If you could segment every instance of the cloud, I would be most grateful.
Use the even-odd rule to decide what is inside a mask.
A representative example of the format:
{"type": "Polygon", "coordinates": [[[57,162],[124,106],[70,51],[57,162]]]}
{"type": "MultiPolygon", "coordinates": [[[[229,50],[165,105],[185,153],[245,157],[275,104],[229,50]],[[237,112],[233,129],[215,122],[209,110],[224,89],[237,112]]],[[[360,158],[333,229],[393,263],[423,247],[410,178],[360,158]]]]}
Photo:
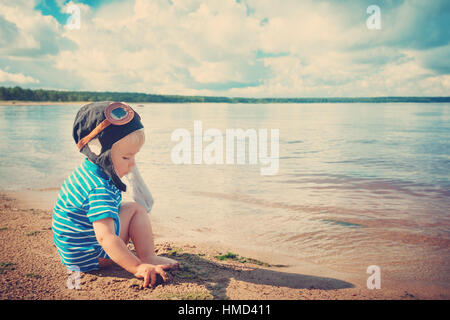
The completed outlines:
{"type": "Polygon", "coordinates": [[[7,20],[2,16],[0,16],[0,45],[2,49],[3,49],[10,45],[18,35],[19,33],[18,29],[15,24],[10,22],[7,20]]]}
{"type": "Polygon", "coordinates": [[[381,12],[381,30],[369,32],[364,28],[359,28],[357,23],[353,27],[347,30],[347,34],[352,41],[349,42],[349,48],[358,50],[383,46],[391,47],[400,50],[405,49],[424,50],[441,46],[448,44],[450,40],[450,2],[443,0],[439,0],[428,2],[417,0],[411,0],[407,1],[395,1],[395,6],[386,5],[391,2],[385,1],[379,4],[381,12]]]}
{"type": "Polygon", "coordinates": [[[47,88],[53,88],[66,89],[75,83],[71,80],[68,80],[66,72],[60,72],[55,69],[54,61],[56,56],[64,50],[71,50],[75,49],[75,45],[62,35],[63,27],[51,16],[44,16],[39,12],[35,10],[33,1],[18,0],[13,2],[0,1],[0,69],[8,71],[2,75],[4,81],[3,85],[9,84],[13,85],[24,84],[28,87],[34,87],[43,86],[47,88]],[[67,87],[61,84],[67,83],[67,87]]]}
{"type": "Polygon", "coordinates": [[[437,75],[445,74],[450,75],[450,43],[449,45],[434,48],[425,51],[418,54],[419,59],[424,66],[429,69],[434,71],[437,75]]]}
{"type": "Polygon", "coordinates": [[[93,90],[126,91],[174,94],[243,96],[332,96],[411,95],[448,94],[449,54],[449,4],[445,1],[422,2],[418,1],[379,1],[382,30],[368,30],[366,9],[373,1],[286,0],[276,5],[270,0],[210,0],[157,0],[99,1],[93,6],[87,1],[57,1],[45,7],[46,1],[39,1],[36,7],[26,1],[0,3],[0,68],[14,74],[25,74],[40,81],[39,85],[72,90],[93,90]],[[61,18],[61,13],[68,4],[76,4],[81,9],[81,28],[73,31],[64,26],[65,20],[61,18]]]}
{"type": "Polygon", "coordinates": [[[437,1],[425,2],[416,0],[406,1],[390,15],[390,19],[385,24],[387,28],[391,22],[395,31],[386,38],[386,43],[392,46],[416,49],[423,49],[434,48],[448,44],[450,40],[450,2],[446,1],[437,1]]]}
{"type": "Polygon", "coordinates": [[[61,35],[62,26],[51,16],[43,16],[34,10],[33,2],[17,0],[11,3],[0,2],[0,24],[2,27],[2,39],[3,44],[0,50],[0,54],[12,57],[29,57],[36,58],[46,55],[57,55],[61,49],[74,49],[73,44],[61,35]]]}
{"type": "Polygon", "coordinates": [[[38,82],[40,81],[29,76],[24,75],[21,73],[9,73],[0,69],[0,83],[7,85],[12,83],[17,84],[40,83],[38,82]]]}

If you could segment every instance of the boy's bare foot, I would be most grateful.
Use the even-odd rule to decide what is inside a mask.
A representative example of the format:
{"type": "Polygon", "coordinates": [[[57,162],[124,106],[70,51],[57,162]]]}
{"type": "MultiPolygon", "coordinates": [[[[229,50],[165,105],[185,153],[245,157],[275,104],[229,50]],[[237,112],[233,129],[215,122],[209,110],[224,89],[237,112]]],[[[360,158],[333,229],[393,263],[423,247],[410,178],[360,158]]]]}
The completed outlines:
{"type": "Polygon", "coordinates": [[[157,256],[155,255],[149,259],[145,262],[155,265],[164,265],[168,266],[166,269],[178,268],[180,263],[173,259],[161,256],[157,256]]]}

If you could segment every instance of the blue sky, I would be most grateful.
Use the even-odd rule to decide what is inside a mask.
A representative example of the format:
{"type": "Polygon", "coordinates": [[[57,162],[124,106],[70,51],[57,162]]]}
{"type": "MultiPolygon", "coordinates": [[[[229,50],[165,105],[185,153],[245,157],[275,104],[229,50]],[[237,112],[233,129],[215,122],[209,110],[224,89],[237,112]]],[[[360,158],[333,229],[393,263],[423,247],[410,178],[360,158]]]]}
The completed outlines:
{"type": "Polygon", "coordinates": [[[450,91],[450,1],[421,1],[371,0],[365,1],[285,0],[281,1],[265,0],[116,0],[112,1],[20,0],[14,1],[0,0],[0,86],[21,86],[27,88],[103,91],[127,91],[166,94],[207,95],[253,97],[326,97],[371,96],[448,96],[450,91]],[[76,5],[80,12],[80,29],[69,29],[66,24],[70,16],[65,10],[69,5],[76,5]],[[380,8],[380,29],[368,29],[367,22],[371,15],[366,11],[371,4],[380,8]]]}
{"type": "Polygon", "coordinates": [[[38,11],[43,15],[48,15],[54,17],[60,24],[64,25],[67,21],[70,15],[62,9],[67,5],[71,3],[76,4],[83,4],[89,6],[91,10],[95,11],[96,9],[109,4],[122,1],[123,0],[85,0],[79,1],[59,0],[39,0],[35,2],[34,10],[38,11]]]}

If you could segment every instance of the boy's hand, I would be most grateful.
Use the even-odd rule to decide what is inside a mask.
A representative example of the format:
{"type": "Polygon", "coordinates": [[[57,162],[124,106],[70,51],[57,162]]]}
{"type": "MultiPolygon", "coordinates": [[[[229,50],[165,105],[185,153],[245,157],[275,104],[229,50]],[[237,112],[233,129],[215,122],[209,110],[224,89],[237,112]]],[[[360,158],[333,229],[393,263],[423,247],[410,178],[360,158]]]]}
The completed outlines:
{"type": "Polygon", "coordinates": [[[143,263],[143,264],[138,265],[136,273],[134,275],[138,278],[142,278],[144,279],[143,284],[144,287],[148,287],[149,283],[152,288],[156,282],[157,278],[157,274],[159,274],[162,278],[164,282],[167,281],[167,277],[164,271],[164,269],[170,268],[170,266],[168,265],[157,265],[147,264],[143,263]]]}

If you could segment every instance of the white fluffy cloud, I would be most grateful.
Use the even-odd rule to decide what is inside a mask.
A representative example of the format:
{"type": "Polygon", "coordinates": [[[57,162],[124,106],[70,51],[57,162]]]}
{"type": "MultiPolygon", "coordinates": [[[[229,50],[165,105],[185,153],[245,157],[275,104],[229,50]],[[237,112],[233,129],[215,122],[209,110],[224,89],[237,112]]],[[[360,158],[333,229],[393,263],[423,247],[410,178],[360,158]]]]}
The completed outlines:
{"type": "Polygon", "coordinates": [[[39,83],[39,80],[33,78],[29,76],[27,76],[21,73],[11,73],[4,71],[0,69],[0,83],[3,82],[11,82],[19,84],[39,83]]]}
{"type": "Polygon", "coordinates": [[[18,0],[13,2],[9,1],[0,1],[0,23],[2,26],[3,39],[7,39],[8,43],[3,43],[0,52],[1,56],[17,57],[38,57],[49,54],[53,55],[57,53],[59,49],[57,45],[58,40],[63,40],[60,34],[61,28],[56,20],[50,16],[43,16],[38,12],[33,9],[34,5],[33,1],[18,0]],[[7,29],[3,28],[7,25],[7,29]]]}
{"type": "Polygon", "coordinates": [[[450,88],[448,80],[448,64],[439,60],[448,57],[449,50],[440,49],[446,35],[437,30],[432,41],[414,38],[417,20],[425,25],[426,20],[420,13],[434,14],[440,10],[434,5],[427,8],[415,1],[382,7],[382,29],[377,31],[366,29],[366,6],[363,2],[303,1],[288,0],[275,4],[270,0],[207,0],[130,0],[108,2],[97,8],[79,4],[81,11],[81,29],[73,30],[62,27],[52,16],[44,16],[26,1],[0,2],[0,24],[2,37],[0,51],[0,70],[10,66],[12,74],[25,74],[44,85],[73,90],[137,91],[151,93],[244,96],[363,96],[396,95],[447,95],[450,88]],[[39,70],[31,64],[44,61],[48,71],[39,70]],[[19,57],[28,59],[28,63],[14,64],[19,57]]]}

